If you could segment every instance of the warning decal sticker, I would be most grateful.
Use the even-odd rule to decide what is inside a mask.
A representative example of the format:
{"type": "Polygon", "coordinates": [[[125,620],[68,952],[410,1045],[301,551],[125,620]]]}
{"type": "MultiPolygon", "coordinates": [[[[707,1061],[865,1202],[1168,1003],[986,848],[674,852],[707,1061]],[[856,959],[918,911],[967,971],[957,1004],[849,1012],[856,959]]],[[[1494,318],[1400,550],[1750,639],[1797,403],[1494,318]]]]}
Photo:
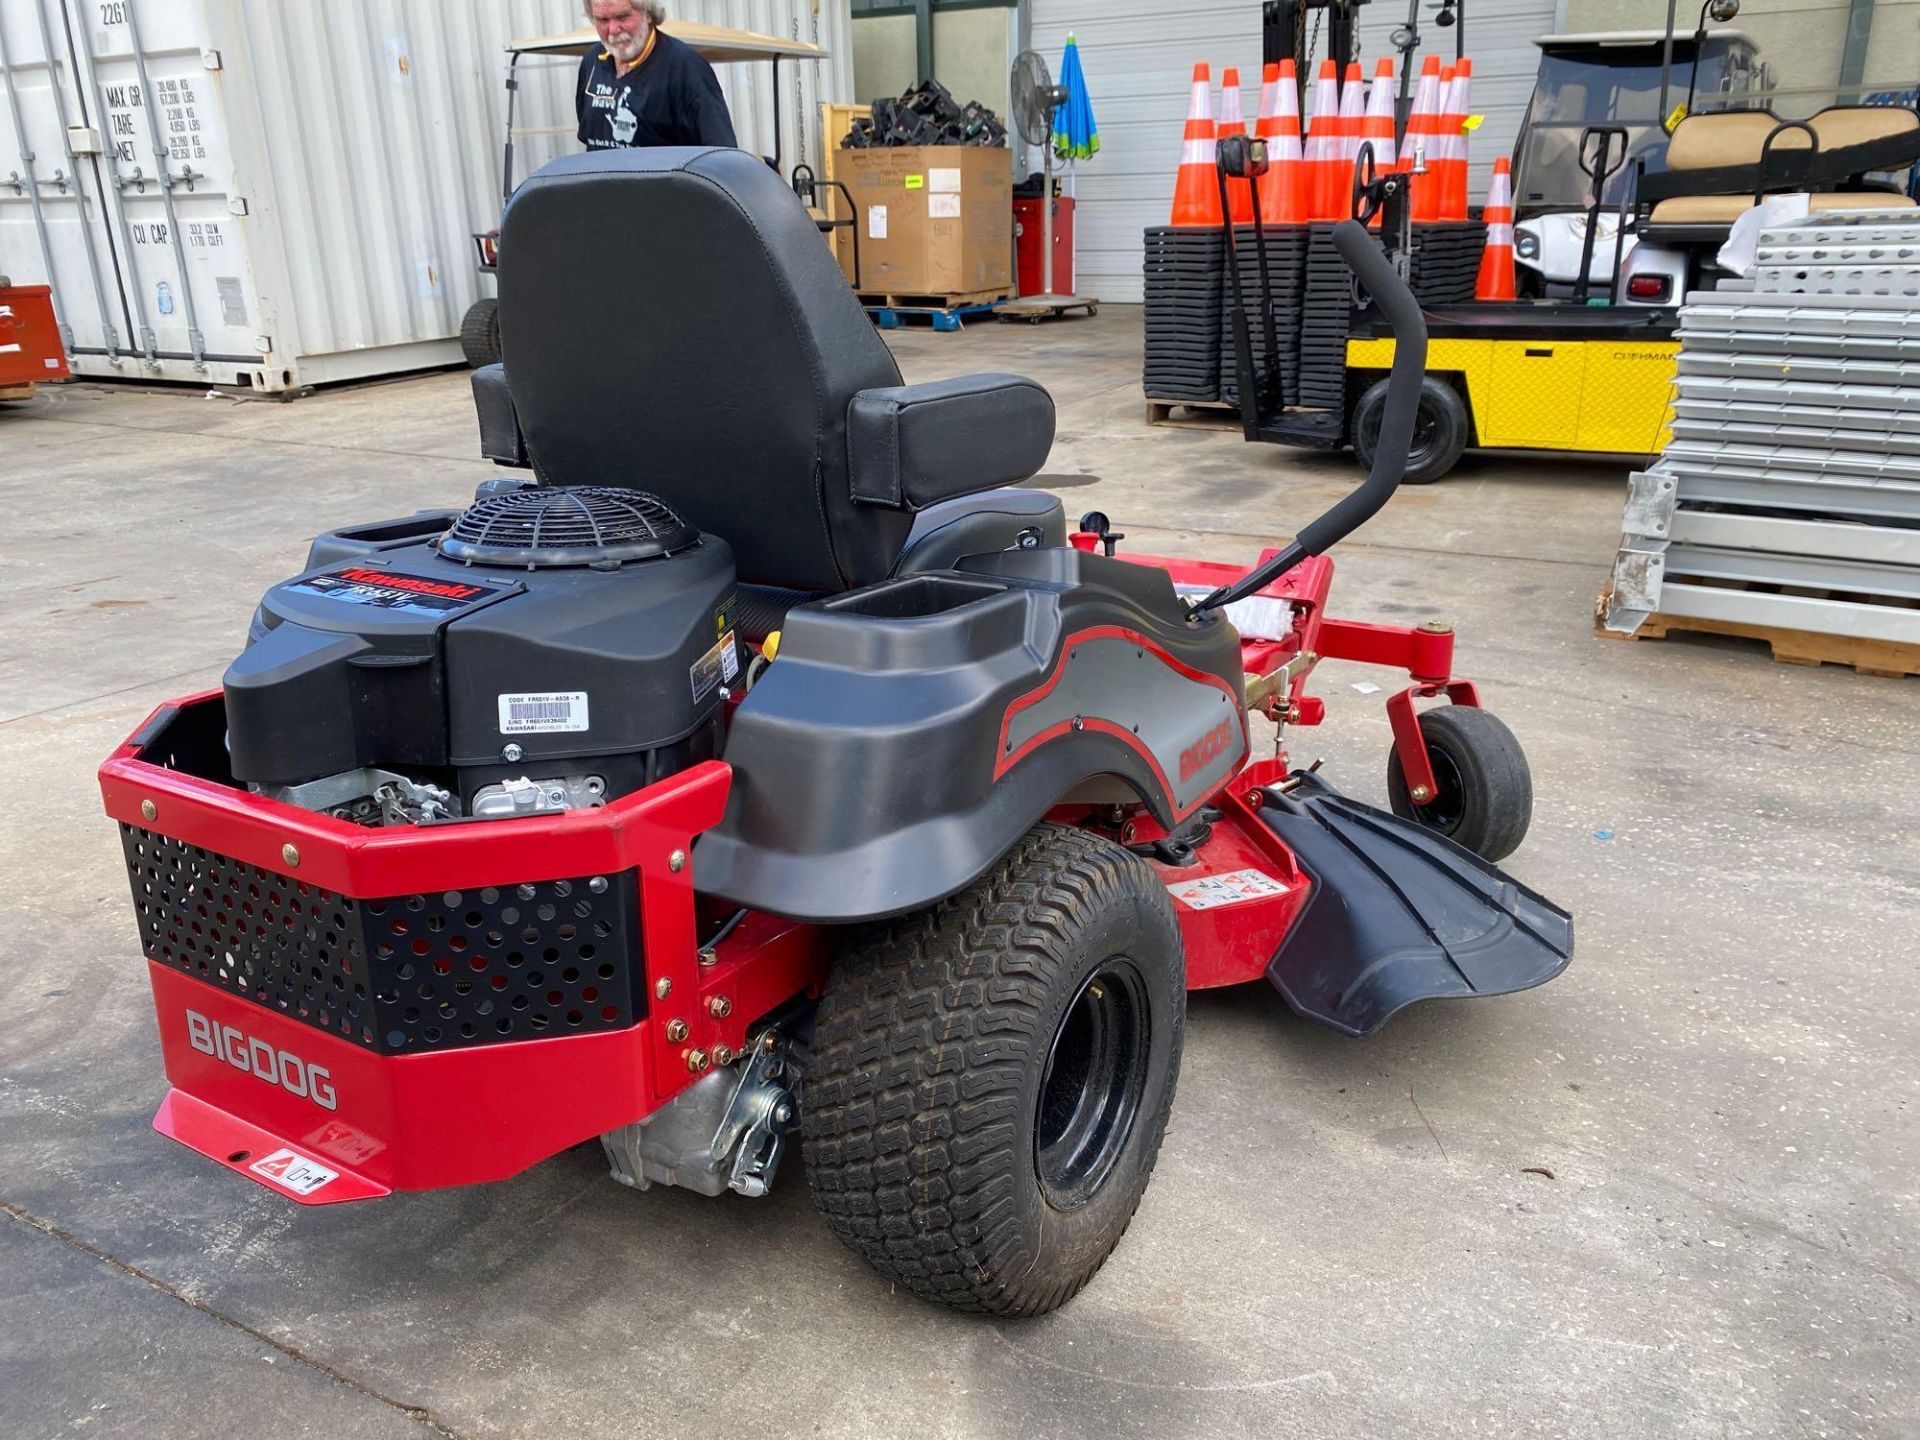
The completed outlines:
{"type": "Polygon", "coordinates": [[[247,1168],[254,1173],[300,1196],[310,1195],[338,1178],[339,1173],[284,1147],[247,1168]]]}
{"type": "Polygon", "coordinates": [[[704,701],[717,685],[731,682],[738,673],[739,663],[733,632],[729,631],[690,668],[690,677],[693,699],[696,704],[704,701]]]}
{"type": "Polygon", "coordinates": [[[1247,869],[1182,881],[1168,886],[1169,893],[1178,901],[1191,909],[1200,910],[1287,894],[1290,887],[1257,870],[1247,869]]]}

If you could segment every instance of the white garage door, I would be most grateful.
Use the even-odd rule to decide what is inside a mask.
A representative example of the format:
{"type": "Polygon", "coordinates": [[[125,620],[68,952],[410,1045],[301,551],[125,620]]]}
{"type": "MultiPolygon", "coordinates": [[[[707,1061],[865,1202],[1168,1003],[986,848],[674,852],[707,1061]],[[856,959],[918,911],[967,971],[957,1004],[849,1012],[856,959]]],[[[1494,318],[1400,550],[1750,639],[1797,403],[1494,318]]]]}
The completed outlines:
{"type": "MultiPolygon", "coordinates": [[[[1227,65],[1238,66],[1243,84],[1243,105],[1250,122],[1257,110],[1261,64],[1260,7],[1256,0],[1212,0],[1172,7],[1163,0],[1032,0],[1032,43],[1056,70],[1069,32],[1078,38],[1103,145],[1098,156],[1078,167],[1077,289],[1112,302],[1141,300],[1141,234],[1146,227],[1167,222],[1194,63],[1209,62],[1216,88],[1227,65]]],[[[1537,68],[1538,51],[1531,41],[1553,29],[1554,0],[1474,0],[1469,50],[1475,66],[1474,107],[1486,120],[1473,139],[1472,197],[1480,203],[1493,157],[1511,151],[1537,68]]],[[[1378,0],[1362,9],[1361,44],[1369,76],[1376,56],[1391,53],[1388,37],[1406,11],[1392,0],[1378,0]]],[[[1451,57],[1455,32],[1428,25],[1422,34],[1430,49],[1451,57]]]]}

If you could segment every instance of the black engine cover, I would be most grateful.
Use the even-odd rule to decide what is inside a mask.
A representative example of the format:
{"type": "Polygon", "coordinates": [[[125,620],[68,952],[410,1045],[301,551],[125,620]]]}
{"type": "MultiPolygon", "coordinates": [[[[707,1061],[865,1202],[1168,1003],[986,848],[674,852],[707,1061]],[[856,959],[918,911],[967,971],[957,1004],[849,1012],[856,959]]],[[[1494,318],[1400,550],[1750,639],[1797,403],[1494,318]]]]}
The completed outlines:
{"type": "MultiPolygon", "coordinates": [[[[668,555],[612,566],[511,570],[462,564],[443,557],[432,542],[391,547],[314,569],[266,593],[245,649],[224,676],[232,771],[244,783],[288,785],[363,767],[456,769],[462,790],[505,774],[555,774],[555,763],[628,757],[674,745],[706,726],[741,663],[732,629],[735,565],[725,541],[703,534],[696,544],[668,555]],[[518,744],[521,757],[507,766],[502,751],[518,744]]],[[[611,786],[617,791],[653,778],[647,772],[611,786]]],[[[567,772],[595,768],[569,762],[567,772]]]]}

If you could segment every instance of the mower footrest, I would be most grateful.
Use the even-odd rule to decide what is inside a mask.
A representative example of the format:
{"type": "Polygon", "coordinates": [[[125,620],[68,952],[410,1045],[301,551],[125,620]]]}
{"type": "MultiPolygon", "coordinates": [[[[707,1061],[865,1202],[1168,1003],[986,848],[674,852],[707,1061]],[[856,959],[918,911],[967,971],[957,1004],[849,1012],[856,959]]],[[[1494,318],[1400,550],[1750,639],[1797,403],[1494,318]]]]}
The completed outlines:
{"type": "Polygon", "coordinates": [[[1267,976],[1297,1012],[1354,1036],[1372,1033],[1401,1008],[1419,999],[1500,995],[1540,985],[1562,973],[1573,955],[1572,916],[1484,860],[1418,823],[1351,801],[1312,775],[1300,775],[1290,794],[1271,793],[1259,816],[1291,849],[1315,882],[1308,904],[1267,967],[1267,976]]]}
{"type": "Polygon", "coordinates": [[[1336,410],[1293,410],[1263,420],[1259,428],[1258,440],[1304,449],[1338,449],[1347,442],[1344,412],[1336,410]]]}
{"type": "Polygon", "coordinates": [[[176,1088],[167,1094],[153,1120],[153,1129],[276,1193],[309,1206],[386,1197],[390,1188],[347,1169],[340,1161],[307,1144],[291,1142],[176,1088]]]}

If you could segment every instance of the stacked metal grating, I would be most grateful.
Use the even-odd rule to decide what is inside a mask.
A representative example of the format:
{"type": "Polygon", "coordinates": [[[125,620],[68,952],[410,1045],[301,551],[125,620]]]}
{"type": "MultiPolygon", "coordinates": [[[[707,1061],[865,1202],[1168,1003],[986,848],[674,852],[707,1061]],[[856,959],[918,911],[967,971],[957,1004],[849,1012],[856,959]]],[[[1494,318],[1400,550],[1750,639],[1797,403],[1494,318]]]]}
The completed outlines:
{"type": "MultiPolygon", "coordinates": [[[[1304,312],[1304,279],[1310,236],[1306,226],[1262,227],[1268,283],[1271,288],[1282,405],[1299,404],[1298,336],[1304,312]]],[[[1268,382],[1267,351],[1260,268],[1262,245],[1257,244],[1253,226],[1236,226],[1235,243],[1241,278],[1241,306],[1246,317],[1257,382],[1264,387],[1268,382]]],[[[1234,299],[1230,282],[1223,279],[1220,349],[1220,400],[1237,406],[1240,400],[1232,314],[1234,299]]]]}
{"type": "Polygon", "coordinates": [[[1920,665],[1920,211],[1827,213],[1764,230],[1749,279],[1703,295],[1682,309],[1672,441],[1655,466],[1633,476],[1604,621],[1610,630],[1631,634],[1655,614],[1669,628],[1741,628],[1870,642],[1883,660],[1856,664],[1898,672],[1920,665]]]}
{"type": "Polygon", "coordinates": [[[1148,397],[1167,401],[1214,402],[1220,398],[1225,237],[1218,229],[1151,227],[1145,231],[1144,258],[1145,337],[1143,386],[1148,397]]]}

